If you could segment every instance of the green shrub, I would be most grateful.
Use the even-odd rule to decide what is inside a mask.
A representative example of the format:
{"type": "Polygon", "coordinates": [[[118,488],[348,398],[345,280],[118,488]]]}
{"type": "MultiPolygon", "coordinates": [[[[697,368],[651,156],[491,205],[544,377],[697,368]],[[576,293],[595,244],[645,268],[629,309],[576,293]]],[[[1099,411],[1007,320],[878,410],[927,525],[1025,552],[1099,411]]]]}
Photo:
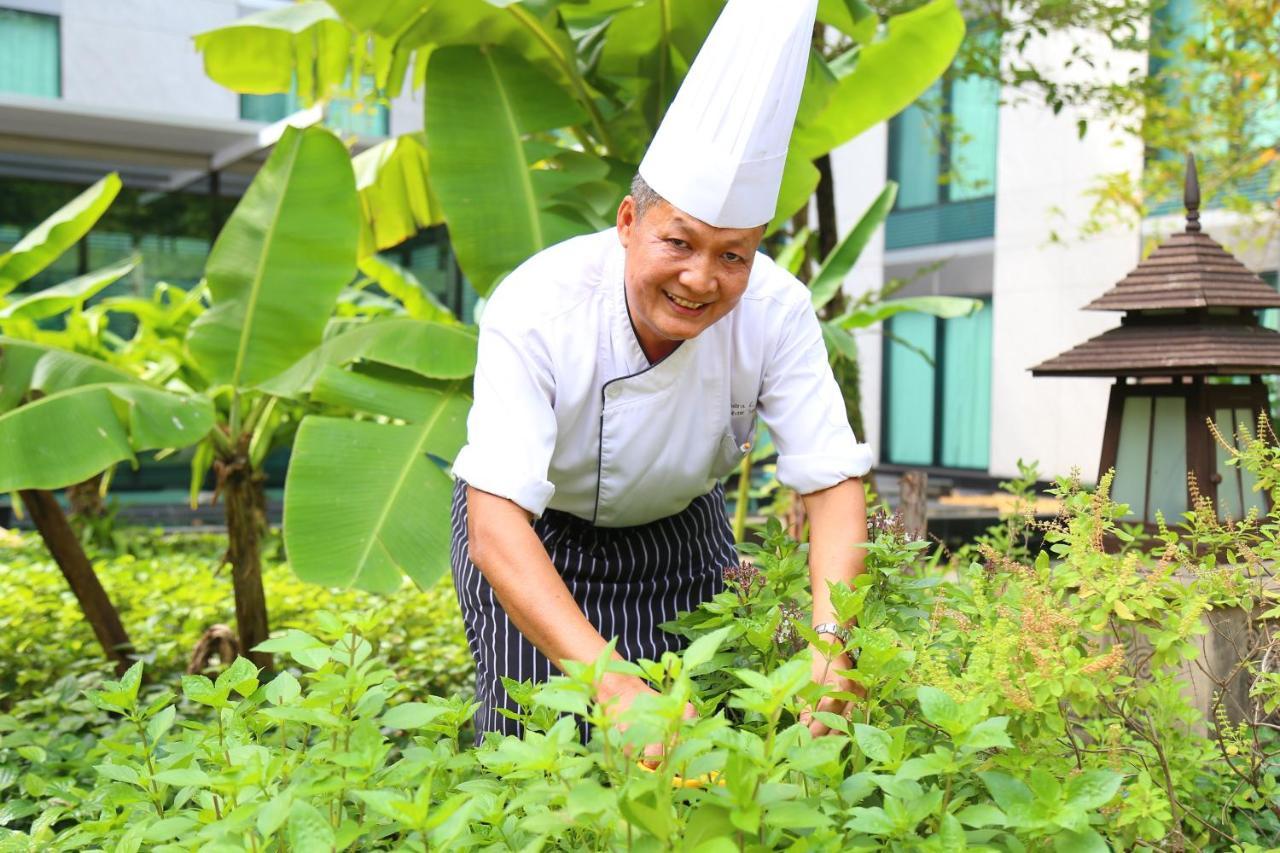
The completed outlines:
{"type": "MultiPolygon", "coordinates": [[[[807,552],[773,521],[719,596],[669,626],[693,640],[686,652],[654,662],[581,664],[545,685],[509,684],[528,732],[522,739],[491,736],[473,750],[467,730],[474,706],[465,695],[423,696],[422,670],[403,663],[387,637],[387,615],[364,602],[341,617],[309,610],[309,630],[289,629],[266,645],[288,668],[266,685],[243,659],[214,679],[164,675],[144,685],[140,666],[117,682],[96,671],[66,678],[0,716],[0,849],[222,850],[431,848],[693,850],[1126,850],[1138,848],[1258,851],[1280,843],[1279,745],[1270,715],[1280,706],[1280,681],[1263,662],[1272,645],[1265,625],[1280,615],[1263,580],[1276,559],[1280,514],[1222,524],[1203,499],[1148,552],[1117,523],[1126,510],[1110,503],[1106,478],[1094,493],[1060,481],[1063,516],[1044,528],[1045,549],[1032,557],[1016,536],[988,536],[968,559],[946,562],[884,514],[874,516],[865,575],[831,593],[842,618],[858,620],[849,646],[860,650],[851,718],[820,715],[835,733],[815,740],[798,720],[825,692],[810,681],[809,643],[833,659],[841,650],[808,631],[807,552]],[[1251,713],[1232,719],[1220,698],[1209,720],[1189,700],[1180,677],[1195,661],[1208,614],[1237,607],[1260,627],[1233,674],[1250,680],[1251,713]],[[659,689],[617,720],[590,699],[607,667],[641,674],[659,689]],[[664,759],[651,771],[630,758],[655,741],[664,745],[664,759]],[[575,715],[592,723],[590,741],[580,742],[575,715]],[[699,708],[698,720],[682,719],[687,701],[699,708]]],[[[1252,439],[1236,458],[1280,498],[1280,450],[1252,439]]]]}
{"type": "MultiPolygon", "coordinates": [[[[119,553],[89,552],[95,568],[147,668],[149,678],[174,684],[185,668],[200,636],[213,624],[234,625],[234,607],[229,568],[220,564],[227,545],[225,535],[203,534],[165,535],[158,531],[129,531],[118,537],[119,553]]],[[[264,547],[264,581],[271,624],[276,629],[316,630],[316,610],[360,610],[372,616],[367,636],[399,678],[424,694],[451,695],[469,691],[474,669],[452,586],[447,578],[426,592],[408,585],[394,596],[382,597],[358,591],[333,591],[300,581],[283,561],[269,558],[278,540],[269,540],[264,547]]],[[[68,674],[111,671],[73,595],[36,533],[0,535],[0,709],[15,698],[43,691],[68,674]]]]}

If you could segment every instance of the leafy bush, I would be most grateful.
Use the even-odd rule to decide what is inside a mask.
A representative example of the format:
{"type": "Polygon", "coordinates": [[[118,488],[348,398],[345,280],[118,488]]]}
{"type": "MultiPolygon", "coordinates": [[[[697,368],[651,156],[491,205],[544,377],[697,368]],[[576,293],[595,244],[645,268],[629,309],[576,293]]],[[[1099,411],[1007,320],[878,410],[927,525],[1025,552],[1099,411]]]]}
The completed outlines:
{"type": "MultiPolygon", "coordinates": [[[[1265,621],[1280,616],[1262,583],[1276,555],[1277,516],[1222,523],[1204,499],[1148,553],[1118,522],[1126,510],[1108,500],[1109,477],[1093,493],[1060,481],[1063,516],[1042,530],[1046,549],[1025,559],[1017,536],[989,536],[971,560],[947,564],[883,513],[874,516],[865,576],[832,592],[842,619],[858,619],[849,645],[862,651],[853,678],[862,686],[849,719],[823,714],[835,733],[815,740],[797,719],[825,690],[811,683],[810,644],[832,659],[841,651],[807,629],[806,552],[773,521],[719,596],[669,626],[693,640],[686,652],[654,662],[582,664],[544,685],[508,684],[523,706],[524,739],[492,736],[473,750],[466,730],[475,706],[465,697],[424,697],[413,679],[387,665],[372,643],[382,616],[366,609],[338,617],[316,612],[312,631],[290,630],[267,643],[290,667],[266,685],[243,659],[216,678],[184,677],[180,697],[159,685],[144,686],[140,667],[119,680],[77,685],[70,679],[0,718],[0,789],[8,788],[0,849],[426,849],[430,848],[702,850],[1123,850],[1142,848],[1258,851],[1280,842],[1273,711],[1280,705],[1280,687],[1264,662],[1271,648],[1265,621]],[[1222,681],[1210,720],[1188,697],[1183,679],[1213,614],[1237,608],[1260,626],[1231,675],[1248,679],[1251,709],[1228,710],[1222,681]],[[641,674],[660,690],[618,717],[592,701],[594,686],[609,667],[641,674]],[[665,758],[652,770],[633,760],[641,746],[662,743],[665,758]],[[590,739],[582,743],[576,716],[591,722],[590,739]],[[690,700],[700,717],[682,719],[690,700]]],[[[1252,439],[1236,454],[1273,494],[1280,491],[1280,450],[1252,439]]]]}
{"type": "MultiPolygon", "coordinates": [[[[95,571],[112,597],[152,679],[172,683],[184,672],[197,641],[210,625],[235,623],[229,567],[221,565],[227,539],[213,534],[162,535],[157,531],[122,530],[117,536],[120,551],[91,553],[95,571]]],[[[270,558],[277,543],[269,541],[264,549],[264,583],[272,623],[282,629],[317,630],[315,612],[320,609],[368,611],[372,617],[367,634],[399,678],[425,693],[451,695],[469,690],[474,669],[452,587],[447,579],[425,592],[409,586],[392,596],[382,597],[358,591],[333,591],[300,581],[278,555],[270,558]]],[[[17,697],[45,690],[68,674],[111,671],[75,599],[37,535],[0,532],[0,709],[17,697]]]]}

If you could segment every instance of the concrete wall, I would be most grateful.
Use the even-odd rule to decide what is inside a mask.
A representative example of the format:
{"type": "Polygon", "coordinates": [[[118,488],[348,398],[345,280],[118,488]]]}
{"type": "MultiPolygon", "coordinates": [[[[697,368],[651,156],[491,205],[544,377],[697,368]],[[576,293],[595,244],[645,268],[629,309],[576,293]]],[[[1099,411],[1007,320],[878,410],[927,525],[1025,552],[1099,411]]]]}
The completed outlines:
{"type": "MultiPolygon", "coordinates": [[[[1044,476],[1064,474],[1078,466],[1087,481],[1096,477],[1109,384],[1107,379],[1034,379],[1028,368],[1118,324],[1116,314],[1080,311],[1081,307],[1121,279],[1139,261],[1141,240],[1136,228],[1117,227],[1097,236],[1081,236],[1081,226],[1088,220],[1093,201],[1085,194],[1101,174],[1120,171],[1138,172],[1142,167],[1142,146],[1093,120],[1084,140],[1077,137],[1077,113],[1066,109],[1056,116],[1039,102],[1004,106],[1000,113],[993,291],[993,400],[990,472],[998,477],[1016,474],[1016,459],[1037,460],[1044,476]]],[[[1034,60],[1044,67],[1061,67],[1073,43],[1066,37],[1048,39],[1033,47],[1034,60]]],[[[1124,67],[1126,57],[1115,57],[1118,69],[1124,67]]]]}
{"type": "Polygon", "coordinates": [[[201,59],[190,41],[193,34],[234,21],[241,13],[235,0],[111,0],[61,0],[63,71],[63,94],[65,101],[115,109],[233,120],[238,118],[238,96],[211,81],[204,75],[201,59]]]}

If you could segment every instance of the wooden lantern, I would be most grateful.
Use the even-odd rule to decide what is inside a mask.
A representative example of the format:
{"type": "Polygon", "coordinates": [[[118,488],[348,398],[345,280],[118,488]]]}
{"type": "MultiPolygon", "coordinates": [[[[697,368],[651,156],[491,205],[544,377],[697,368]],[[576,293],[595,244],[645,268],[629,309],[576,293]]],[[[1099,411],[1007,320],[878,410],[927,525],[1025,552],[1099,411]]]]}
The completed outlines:
{"type": "Polygon", "coordinates": [[[1251,508],[1267,510],[1267,496],[1252,489],[1252,475],[1225,464],[1227,453],[1216,444],[1206,424],[1211,420],[1228,440],[1243,426],[1253,431],[1259,414],[1269,410],[1267,389],[1260,377],[1280,372],[1280,333],[1260,325],[1258,310],[1280,306],[1280,295],[1206,234],[1199,224],[1199,190],[1194,159],[1188,154],[1185,195],[1187,229],[1169,238],[1112,289],[1086,306],[1086,310],[1123,311],[1121,325],[1032,368],[1033,376],[1114,376],[1103,439],[1099,476],[1115,467],[1112,498],[1131,507],[1130,519],[1154,526],[1157,510],[1172,524],[1192,505],[1187,473],[1193,474],[1201,493],[1214,500],[1221,518],[1241,518],[1251,508]]]}

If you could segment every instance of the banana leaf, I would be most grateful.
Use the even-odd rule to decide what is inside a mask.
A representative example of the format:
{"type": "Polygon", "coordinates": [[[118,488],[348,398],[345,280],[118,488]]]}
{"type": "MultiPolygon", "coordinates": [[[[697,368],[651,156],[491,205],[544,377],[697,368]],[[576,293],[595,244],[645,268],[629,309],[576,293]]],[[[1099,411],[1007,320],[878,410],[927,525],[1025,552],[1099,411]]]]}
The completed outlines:
{"type": "Polygon", "coordinates": [[[306,417],[298,431],[286,483],[284,505],[284,538],[294,571],[304,580],[328,586],[351,586],[382,593],[394,591],[406,574],[422,589],[431,586],[449,565],[451,478],[434,458],[452,459],[465,440],[465,421],[470,402],[457,386],[452,392],[420,389],[410,404],[400,397],[377,404],[376,381],[353,376],[340,388],[330,379],[325,386],[328,399],[341,399],[364,408],[384,409],[388,406],[415,418],[411,423],[393,424],[314,416],[306,417]],[[363,383],[362,392],[348,386],[363,383]]]}
{"type": "Polygon", "coordinates": [[[121,187],[121,181],[117,173],[111,173],[94,184],[45,220],[10,249],[0,255],[0,297],[11,291],[19,284],[33,277],[52,263],[87,233],[115,199],[121,187]]]}
{"type": "Polygon", "coordinates": [[[164,448],[183,447],[198,442],[214,427],[213,405],[205,398],[177,395],[138,384],[111,384],[84,385],[44,397],[0,415],[0,491],[27,489],[55,489],[81,482],[123,460],[136,461],[135,452],[164,448]]]}
{"type": "Polygon", "coordinates": [[[477,332],[472,328],[459,325],[448,325],[405,318],[394,318],[365,323],[329,338],[281,375],[262,385],[262,389],[277,396],[298,397],[310,392],[327,366],[341,366],[361,359],[395,367],[432,379],[464,379],[474,374],[477,353],[477,332]]]}
{"type": "Polygon", "coordinates": [[[216,383],[241,388],[254,387],[282,373],[319,344],[340,292],[355,276],[359,215],[352,166],[343,145],[329,130],[288,128],[227,222],[212,249],[205,272],[213,305],[191,325],[186,344],[202,370],[216,383]]]}
{"type": "Polygon", "coordinates": [[[591,225],[559,199],[574,187],[559,180],[564,176],[530,169],[527,164],[546,157],[531,157],[525,148],[526,136],[578,123],[586,117],[571,95],[517,54],[504,49],[458,46],[438,49],[431,55],[426,103],[427,140],[432,172],[432,185],[442,205],[456,255],[470,282],[481,295],[488,295],[500,278],[539,250],[567,238],[590,231],[591,225]]]}
{"type": "Polygon", "coordinates": [[[80,310],[88,300],[135,269],[141,258],[135,255],[122,261],[31,294],[0,308],[0,320],[15,318],[21,318],[34,321],[49,318],[70,310],[80,310]]]}

